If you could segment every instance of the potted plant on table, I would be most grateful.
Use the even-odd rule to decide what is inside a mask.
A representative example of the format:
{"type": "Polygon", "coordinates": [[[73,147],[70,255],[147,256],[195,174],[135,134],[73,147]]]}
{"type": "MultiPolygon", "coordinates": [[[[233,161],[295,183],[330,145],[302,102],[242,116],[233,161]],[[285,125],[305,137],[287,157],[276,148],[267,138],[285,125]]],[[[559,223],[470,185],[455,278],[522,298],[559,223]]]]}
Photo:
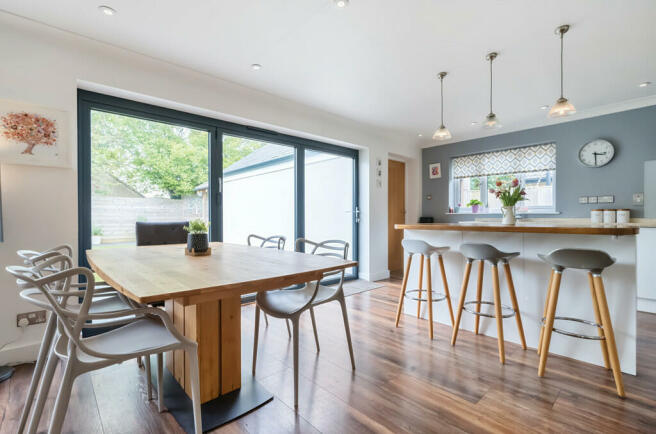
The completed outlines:
{"type": "Polygon", "coordinates": [[[495,184],[496,188],[490,188],[489,192],[495,195],[496,198],[500,199],[502,206],[501,210],[503,215],[502,224],[512,225],[516,223],[515,206],[519,201],[527,200],[525,188],[520,185],[519,179],[515,178],[511,181],[505,182],[498,180],[495,184]]]}
{"type": "Polygon", "coordinates": [[[208,251],[209,247],[209,243],[208,230],[209,224],[203,220],[199,219],[189,221],[189,225],[183,228],[188,232],[187,241],[187,251],[195,253],[203,253],[208,251]]]}
{"type": "Polygon", "coordinates": [[[479,209],[479,208],[482,204],[482,202],[476,199],[472,199],[467,203],[467,207],[471,207],[472,211],[472,213],[478,213],[479,209]]]}

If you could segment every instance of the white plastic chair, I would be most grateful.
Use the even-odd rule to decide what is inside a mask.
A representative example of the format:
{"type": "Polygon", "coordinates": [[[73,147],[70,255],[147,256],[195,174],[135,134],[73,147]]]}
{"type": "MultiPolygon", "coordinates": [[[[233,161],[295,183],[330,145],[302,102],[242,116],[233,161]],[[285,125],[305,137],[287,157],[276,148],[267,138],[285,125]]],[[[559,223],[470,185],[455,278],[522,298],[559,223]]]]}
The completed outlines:
{"type": "Polygon", "coordinates": [[[162,386],[162,352],[184,349],[191,362],[190,370],[195,430],[197,434],[202,432],[197,351],[197,344],[179,333],[166,313],[158,308],[144,307],[98,313],[91,313],[95,292],[95,282],[93,272],[86,268],[71,268],[58,271],[70,258],[61,255],[50,258],[31,268],[19,266],[10,266],[5,269],[18,279],[20,296],[31,303],[51,311],[56,318],[57,328],[53,345],[48,357],[28,430],[30,434],[36,431],[58,359],[65,361],[64,373],[49,428],[49,433],[60,433],[74,381],[79,375],[134,358],[157,353],[158,369],[158,396],[161,404],[163,395],[162,386]],[[86,338],[81,338],[81,330],[97,320],[103,320],[102,326],[120,326],[112,331],[86,338]],[[74,285],[72,281],[82,275],[86,280],[83,291],[76,290],[80,284],[74,285]],[[69,304],[68,299],[82,297],[82,304],[69,304]]]}

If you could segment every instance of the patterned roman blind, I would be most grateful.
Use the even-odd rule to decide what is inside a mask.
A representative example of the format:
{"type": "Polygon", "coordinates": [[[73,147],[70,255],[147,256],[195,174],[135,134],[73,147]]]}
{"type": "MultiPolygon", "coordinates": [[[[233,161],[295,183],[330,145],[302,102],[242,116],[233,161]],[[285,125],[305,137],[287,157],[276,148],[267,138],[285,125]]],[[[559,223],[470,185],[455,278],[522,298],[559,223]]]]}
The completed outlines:
{"type": "Polygon", "coordinates": [[[551,143],[483,153],[454,158],[452,162],[453,178],[462,178],[508,174],[515,174],[528,172],[552,170],[556,170],[556,143],[551,143]]]}

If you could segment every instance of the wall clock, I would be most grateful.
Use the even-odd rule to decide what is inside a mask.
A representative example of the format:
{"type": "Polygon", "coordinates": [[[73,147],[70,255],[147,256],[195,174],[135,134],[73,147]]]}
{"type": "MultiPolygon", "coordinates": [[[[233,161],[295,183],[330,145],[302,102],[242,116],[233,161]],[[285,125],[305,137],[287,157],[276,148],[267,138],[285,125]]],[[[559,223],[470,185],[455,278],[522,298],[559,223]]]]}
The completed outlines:
{"type": "Polygon", "coordinates": [[[602,139],[597,139],[586,144],[579,150],[579,159],[582,164],[587,167],[601,167],[609,163],[614,156],[615,148],[609,141],[602,139]]]}

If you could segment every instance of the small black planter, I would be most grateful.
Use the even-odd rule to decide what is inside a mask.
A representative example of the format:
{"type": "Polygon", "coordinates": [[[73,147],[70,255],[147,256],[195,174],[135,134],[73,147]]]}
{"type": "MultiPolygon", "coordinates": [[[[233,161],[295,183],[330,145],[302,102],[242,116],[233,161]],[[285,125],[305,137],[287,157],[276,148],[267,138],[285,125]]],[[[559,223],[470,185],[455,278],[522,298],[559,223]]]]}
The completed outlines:
{"type": "Polygon", "coordinates": [[[191,252],[192,250],[195,252],[206,252],[209,247],[209,238],[207,233],[189,233],[187,237],[187,250],[191,252]]]}

